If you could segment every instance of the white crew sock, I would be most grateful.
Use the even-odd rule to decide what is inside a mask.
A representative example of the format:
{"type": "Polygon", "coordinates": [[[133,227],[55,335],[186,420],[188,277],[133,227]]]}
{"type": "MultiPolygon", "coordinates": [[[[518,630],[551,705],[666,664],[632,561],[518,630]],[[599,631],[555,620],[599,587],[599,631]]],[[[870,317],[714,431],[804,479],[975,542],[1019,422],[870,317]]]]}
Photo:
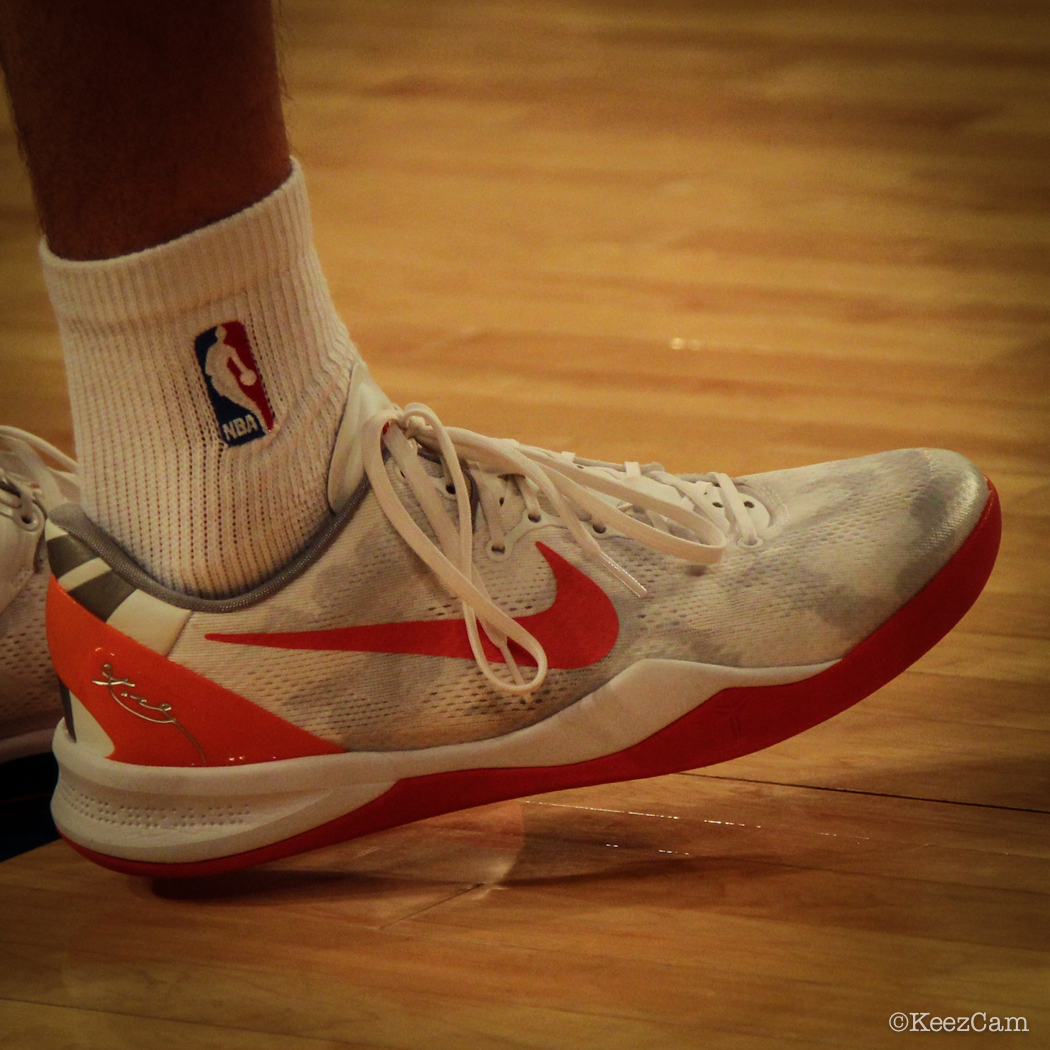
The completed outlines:
{"type": "Polygon", "coordinates": [[[330,512],[326,495],[329,463],[346,396],[355,351],[334,308],[313,247],[308,204],[302,172],[296,164],[289,179],[268,197],[236,215],[165,244],[119,258],[86,262],[65,261],[41,246],[45,278],[63,338],[85,511],[159,581],[183,592],[213,597],[237,594],[266,579],[296,555],[330,512]]]}

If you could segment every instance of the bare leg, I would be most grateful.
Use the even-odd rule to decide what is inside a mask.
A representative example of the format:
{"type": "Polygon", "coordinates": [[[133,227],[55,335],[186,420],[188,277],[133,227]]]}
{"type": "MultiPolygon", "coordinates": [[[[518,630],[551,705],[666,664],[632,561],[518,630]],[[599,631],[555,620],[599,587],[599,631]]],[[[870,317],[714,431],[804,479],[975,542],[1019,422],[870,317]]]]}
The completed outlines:
{"type": "Polygon", "coordinates": [[[0,0],[0,56],[45,235],[53,252],[67,259],[86,260],[109,258],[159,244],[234,213],[266,196],[287,177],[290,169],[269,0],[181,0],[144,3],[133,0],[0,0]]]}

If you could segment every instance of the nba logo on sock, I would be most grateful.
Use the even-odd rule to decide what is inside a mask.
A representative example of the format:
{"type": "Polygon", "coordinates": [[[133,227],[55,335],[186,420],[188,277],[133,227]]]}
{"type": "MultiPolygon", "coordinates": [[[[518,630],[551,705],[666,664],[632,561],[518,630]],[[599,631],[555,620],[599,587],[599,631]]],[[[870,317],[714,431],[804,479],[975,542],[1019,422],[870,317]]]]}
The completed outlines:
{"type": "Polygon", "coordinates": [[[274,429],[274,418],[259,371],[254,358],[246,330],[240,321],[230,321],[201,333],[195,340],[195,351],[218,424],[220,437],[228,445],[239,445],[262,437],[274,429]]]}

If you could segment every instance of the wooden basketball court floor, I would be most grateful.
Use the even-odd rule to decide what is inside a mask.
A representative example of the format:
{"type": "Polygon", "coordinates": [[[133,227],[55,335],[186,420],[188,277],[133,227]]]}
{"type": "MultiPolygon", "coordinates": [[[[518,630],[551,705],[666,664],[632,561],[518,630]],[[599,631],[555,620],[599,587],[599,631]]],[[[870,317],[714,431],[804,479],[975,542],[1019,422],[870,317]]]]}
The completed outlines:
{"type": "MultiPolygon", "coordinates": [[[[942,1034],[962,1046],[1050,1046],[1050,9],[1043,0],[476,0],[286,1],[283,30],[292,135],[313,195],[319,248],[342,312],[379,379],[397,400],[427,400],[450,423],[596,456],[742,473],[914,445],[952,446],[973,458],[999,485],[1006,519],[1002,554],[987,591],[953,634],[901,678],[830,723],[760,754],[702,771],[498,804],[428,821],[239,875],[183,882],[143,881],[95,868],[58,841],[0,865],[0,1040],[14,1048],[618,1048],[901,1047],[919,1036],[890,1031],[891,1013],[1026,1018],[1028,1034],[942,1034]]],[[[0,139],[1,418],[72,447],[59,346],[35,262],[32,205],[9,126],[0,139]]]]}

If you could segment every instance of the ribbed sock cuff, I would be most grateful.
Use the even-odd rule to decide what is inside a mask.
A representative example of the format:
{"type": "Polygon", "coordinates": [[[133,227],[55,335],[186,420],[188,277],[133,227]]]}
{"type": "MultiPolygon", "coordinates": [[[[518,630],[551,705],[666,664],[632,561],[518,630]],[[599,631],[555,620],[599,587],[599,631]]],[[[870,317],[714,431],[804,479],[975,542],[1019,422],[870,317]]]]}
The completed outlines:
{"type": "Polygon", "coordinates": [[[210,302],[231,298],[274,274],[293,269],[313,253],[311,221],[304,177],[298,163],[292,160],[292,172],[286,181],[266,198],[232,216],[158,246],[112,259],[73,262],[55,255],[42,240],[39,249],[47,288],[55,311],[64,321],[102,326],[140,320],[161,320],[198,308],[210,302]]]}

